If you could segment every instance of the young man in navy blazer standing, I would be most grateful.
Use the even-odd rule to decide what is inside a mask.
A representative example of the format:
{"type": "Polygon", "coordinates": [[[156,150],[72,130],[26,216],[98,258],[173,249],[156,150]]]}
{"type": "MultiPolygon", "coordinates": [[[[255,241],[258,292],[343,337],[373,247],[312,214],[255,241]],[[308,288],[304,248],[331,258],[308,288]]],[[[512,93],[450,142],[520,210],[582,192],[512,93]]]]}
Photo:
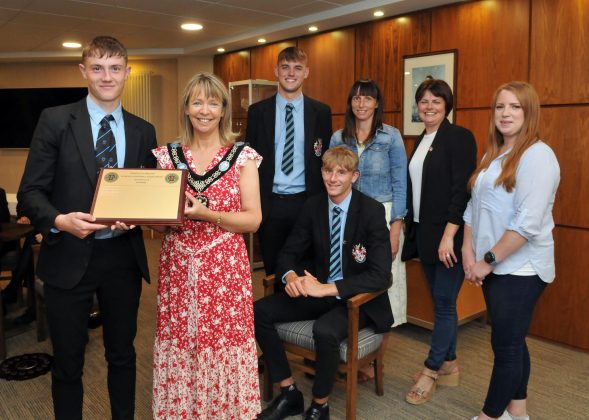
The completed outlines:
{"type": "Polygon", "coordinates": [[[28,158],[18,194],[18,200],[24,214],[30,217],[35,228],[44,235],[36,272],[44,282],[44,291],[54,356],[52,368],[52,395],[56,420],[82,419],[83,393],[82,377],[85,347],[88,340],[87,323],[94,294],[97,295],[103,320],[103,337],[108,368],[108,388],[113,419],[134,419],[136,356],[133,343],[135,336],[142,277],[149,281],[147,261],[141,229],[118,223],[111,227],[94,223],[95,218],[89,213],[100,166],[127,168],[155,167],[155,159],[150,151],[157,146],[154,126],[122,109],[120,98],[130,70],[127,61],[127,51],[118,40],[107,36],[95,37],[84,49],[79,69],[88,86],[88,96],[77,103],[46,109],[42,113],[34,133],[28,158]],[[107,138],[115,144],[109,148],[112,161],[101,164],[99,142],[107,138]]]}
{"type": "MultiPolygon", "coordinates": [[[[308,199],[280,254],[276,272],[278,281],[285,283],[285,293],[274,294],[254,302],[254,317],[256,337],[263,353],[272,381],[280,384],[281,394],[259,415],[258,419],[279,419],[302,413],[304,409],[303,396],[294,383],[283,345],[274,326],[275,323],[315,319],[313,330],[316,349],[316,375],[312,391],[313,399],[303,418],[310,420],[329,419],[329,407],[327,402],[335,380],[339,361],[339,343],[348,335],[346,299],[361,293],[383,290],[390,286],[391,247],[382,204],[352,188],[352,184],[359,176],[357,155],[347,148],[340,146],[328,150],[323,157],[322,176],[327,192],[308,199]],[[313,255],[313,263],[307,264],[305,259],[307,255],[313,255]]],[[[369,324],[378,332],[388,331],[393,320],[388,294],[384,293],[361,307],[359,323],[360,330],[369,324]]]]}
{"type": "Polygon", "coordinates": [[[260,242],[264,267],[267,274],[275,273],[277,256],[296,220],[305,199],[324,190],[320,172],[322,155],[328,148],[332,132],[331,123],[331,111],[329,106],[302,94],[303,83],[309,74],[308,60],[305,52],[296,47],[287,47],[279,53],[275,73],[278,80],[278,94],[250,106],[248,112],[246,140],[264,159],[259,169],[262,212],[262,221],[259,231],[260,242]],[[292,148],[288,144],[288,134],[294,132],[292,148]],[[289,112],[292,116],[292,131],[288,129],[289,112]]]}

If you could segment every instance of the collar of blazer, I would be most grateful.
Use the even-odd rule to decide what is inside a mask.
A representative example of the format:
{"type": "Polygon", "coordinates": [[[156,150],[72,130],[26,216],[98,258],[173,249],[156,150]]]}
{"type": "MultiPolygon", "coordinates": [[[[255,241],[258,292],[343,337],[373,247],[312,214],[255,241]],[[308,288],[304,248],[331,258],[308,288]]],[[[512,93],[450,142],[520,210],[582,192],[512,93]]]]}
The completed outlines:
{"type": "MultiPolygon", "coordinates": [[[[429,159],[432,153],[437,153],[439,149],[444,147],[444,142],[445,134],[451,125],[451,124],[447,118],[445,118],[440,125],[437,131],[432,143],[430,147],[430,153],[426,154],[423,164],[423,174],[422,179],[425,178],[425,174],[427,170],[429,159]]],[[[415,145],[410,157],[409,162],[413,157],[414,153],[425,135],[425,129],[420,136],[416,139],[415,145]]]]}
{"type": "MultiPolygon", "coordinates": [[[[304,106],[304,156],[305,166],[308,167],[314,142],[316,139],[314,137],[317,115],[313,101],[303,94],[304,106]]],[[[264,125],[266,130],[266,137],[272,146],[272,151],[274,150],[276,117],[276,96],[278,93],[276,95],[272,96],[266,104],[267,108],[263,112],[264,125]]],[[[274,167],[275,163],[274,158],[274,153],[270,153],[272,159],[268,161],[269,166],[274,167]]],[[[326,139],[321,140],[326,141],[326,139]]]]}
{"type": "MultiPolygon", "coordinates": [[[[86,98],[82,98],[74,107],[71,113],[71,120],[70,125],[81,159],[92,185],[96,186],[98,168],[96,164],[94,141],[90,124],[90,118],[87,107],[86,98]]],[[[123,117],[125,125],[125,161],[123,167],[136,167],[140,161],[139,152],[139,142],[135,140],[141,137],[131,115],[127,111],[123,109],[123,117]]]]}

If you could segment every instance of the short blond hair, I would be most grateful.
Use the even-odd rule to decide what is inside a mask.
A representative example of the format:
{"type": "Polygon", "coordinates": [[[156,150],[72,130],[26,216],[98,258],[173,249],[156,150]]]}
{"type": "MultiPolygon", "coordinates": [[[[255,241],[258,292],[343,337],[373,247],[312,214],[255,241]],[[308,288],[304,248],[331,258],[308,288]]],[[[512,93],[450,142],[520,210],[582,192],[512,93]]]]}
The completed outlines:
{"type": "Polygon", "coordinates": [[[344,146],[339,146],[328,149],[325,153],[322,158],[323,163],[322,167],[327,168],[332,168],[336,166],[340,166],[345,169],[353,172],[358,170],[358,166],[359,160],[357,155],[353,151],[348,148],[344,146]]]}

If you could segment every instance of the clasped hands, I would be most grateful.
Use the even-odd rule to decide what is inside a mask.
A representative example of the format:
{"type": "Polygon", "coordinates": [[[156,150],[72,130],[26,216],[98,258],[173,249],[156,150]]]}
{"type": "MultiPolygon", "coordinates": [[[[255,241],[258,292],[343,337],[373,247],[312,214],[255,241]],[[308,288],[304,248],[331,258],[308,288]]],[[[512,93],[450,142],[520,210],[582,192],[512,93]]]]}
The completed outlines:
{"type": "Polygon", "coordinates": [[[475,261],[476,259],[473,251],[467,251],[466,253],[463,248],[463,266],[465,274],[465,279],[470,283],[477,286],[481,286],[486,276],[491,272],[493,267],[487,263],[483,260],[475,261]]]}
{"type": "Polygon", "coordinates": [[[293,271],[287,274],[285,279],[286,281],[285,291],[291,298],[306,297],[321,297],[330,296],[329,291],[336,285],[330,284],[325,284],[320,282],[310,273],[306,270],[304,270],[304,276],[299,276],[293,271]]]}

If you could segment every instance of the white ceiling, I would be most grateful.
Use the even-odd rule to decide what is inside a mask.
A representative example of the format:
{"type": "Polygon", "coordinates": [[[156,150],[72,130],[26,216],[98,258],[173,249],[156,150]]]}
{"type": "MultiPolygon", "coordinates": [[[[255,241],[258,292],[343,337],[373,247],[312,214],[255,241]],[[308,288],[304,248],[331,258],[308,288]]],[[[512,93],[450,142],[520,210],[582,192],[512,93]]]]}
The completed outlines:
{"type": "Polygon", "coordinates": [[[322,31],[376,19],[371,15],[375,9],[384,10],[385,16],[393,16],[437,6],[457,2],[457,0],[208,0],[0,0],[0,59],[7,60],[43,59],[65,57],[79,57],[79,50],[66,50],[60,45],[66,41],[77,41],[83,44],[94,36],[102,34],[115,36],[123,42],[133,57],[154,57],[187,55],[208,56],[215,54],[218,47],[223,47],[229,51],[257,45],[257,38],[264,37],[270,42],[308,34],[308,26],[315,25],[322,31]],[[193,22],[202,24],[205,28],[201,31],[187,32],[180,29],[180,23],[193,22]]]}

